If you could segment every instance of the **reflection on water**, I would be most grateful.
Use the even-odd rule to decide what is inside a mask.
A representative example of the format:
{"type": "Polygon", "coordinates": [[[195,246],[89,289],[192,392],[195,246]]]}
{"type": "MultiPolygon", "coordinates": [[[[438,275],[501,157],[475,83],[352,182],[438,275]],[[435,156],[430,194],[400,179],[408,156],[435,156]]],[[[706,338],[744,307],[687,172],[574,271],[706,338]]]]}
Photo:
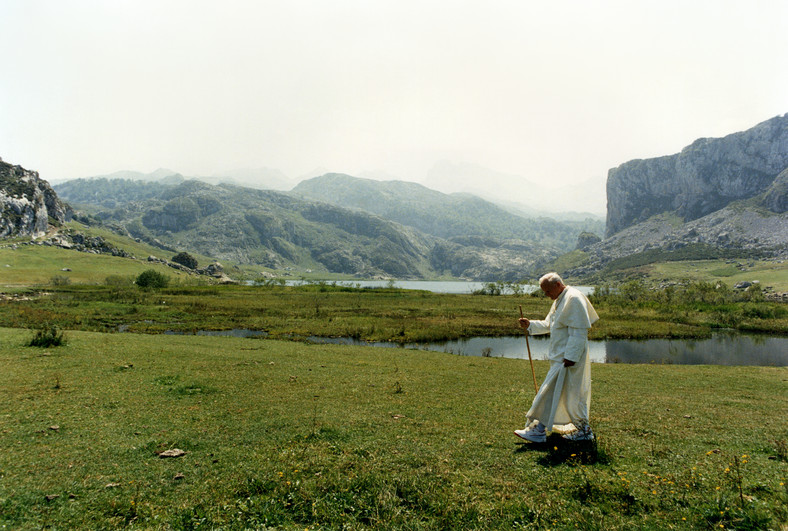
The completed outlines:
{"type": "MultiPolygon", "coordinates": [[[[779,337],[750,336],[735,334],[719,333],[706,340],[610,340],[589,342],[591,362],[600,363],[647,363],[692,365],[696,364],[766,366],[788,366],[788,338],[779,337]]],[[[524,335],[493,338],[476,338],[438,343],[413,343],[402,345],[394,343],[368,343],[348,338],[310,338],[311,342],[362,345],[382,347],[395,347],[435,351],[467,356],[485,356],[524,359],[528,358],[526,341],[524,335]]],[[[549,336],[533,336],[528,339],[533,359],[546,360],[548,356],[549,336]]]]}
{"type": "Polygon", "coordinates": [[[777,366],[788,366],[788,338],[782,337],[748,336],[720,333],[707,340],[664,340],[630,341],[623,340],[606,342],[607,362],[636,363],[658,363],[732,365],[777,366]]]}
{"type": "MultiPolygon", "coordinates": [[[[597,363],[664,364],[698,365],[788,366],[788,337],[772,337],[719,332],[714,334],[710,339],[696,340],[670,340],[662,339],[589,341],[591,361],[597,363]]],[[[309,337],[308,341],[314,343],[356,345],[391,348],[402,348],[433,351],[465,356],[482,356],[527,359],[528,354],[525,335],[493,338],[483,337],[437,343],[419,343],[365,342],[350,338],[333,338],[309,337]]],[[[192,334],[211,336],[253,337],[267,337],[267,332],[243,329],[218,331],[198,330],[192,334]]],[[[546,360],[548,356],[549,336],[530,336],[528,344],[534,360],[546,360]]],[[[185,332],[170,332],[166,334],[181,334],[185,332]]]]}

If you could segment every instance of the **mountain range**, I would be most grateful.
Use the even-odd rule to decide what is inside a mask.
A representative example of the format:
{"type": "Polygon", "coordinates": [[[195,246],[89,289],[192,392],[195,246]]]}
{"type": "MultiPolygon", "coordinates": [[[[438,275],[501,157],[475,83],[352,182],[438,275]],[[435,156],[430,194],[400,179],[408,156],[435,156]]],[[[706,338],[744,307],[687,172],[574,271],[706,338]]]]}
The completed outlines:
{"type": "Polygon", "coordinates": [[[313,270],[366,277],[428,278],[451,277],[478,280],[517,280],[534,276],[545,268],[556,268],[570,277],[592,279],[610,270],[664,260],[744,256],[782,260],[788,257],[788,114],[722,138],[699,139],[675,155],[630,161],[610,170],[607,180],[607,221],[575,214],[560,220],[525,214],[513,203],[501,206],[469,193],[445,194],[416,183],[394,180],[382,181],[332,173],[305,180],[288,192],[244,187],[220,181],[250,177],[228,175],[213,184],[161,169],[151,174],[120,172],[98,178],[72,180],[55,186],[56,193],[35,173],[7,163],[0,164],[0,206],[2,210],[2,236],[43,234],[45,222],[61,224],[70,211],[60,198],[83,212],[82,219],[102,222],[121,232],[171,250],[189,250],[216,258],[277,269],[313,270]]]}
{"type": "Polygon", "coordinates": [[[371,181],[338,174],[329,174],[304,182],[290,193],[240,187],[228,184],[213,185],[176,176],[151,182],[122,179],[76,179],[55,186],[60,197],[136,238],[165,246],[169,250],[187,250],[244,264],[256,264],[273,269],[290,268],[356,275],[362,277],[431,278],[445,276],[482,280],[515,280],[527,277],[543,265],[572,248],[582,230],[603,228],[601,221],[559,222],[548,219],[525,219],[473,196],[449,196],[412,183],[371,181]],[[374,209],[372,204],[386,205],[386,209],[374,209]]]}

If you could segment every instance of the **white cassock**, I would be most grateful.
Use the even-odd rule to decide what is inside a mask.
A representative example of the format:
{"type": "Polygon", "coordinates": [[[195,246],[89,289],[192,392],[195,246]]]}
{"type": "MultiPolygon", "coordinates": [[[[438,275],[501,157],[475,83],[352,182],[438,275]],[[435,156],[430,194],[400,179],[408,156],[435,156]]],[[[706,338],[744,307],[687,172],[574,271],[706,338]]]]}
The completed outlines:
{"type": "Polygon", "coordinates": [[[567,433],[588,425],[591,387],[589,352],[587,336],[592,324],[600,318],[588,299],[578,289],[567,286],[553,303],[550,311],[544,320],[531,320],[527,331],[533,335],[549,333],[551,337],[549,351],[550,368],[527,414],[527,426],[537,420],[544,424],[548,432],[567,433]],[[574,361],[575,365],[564,368],[563,359],[574,361]]]}

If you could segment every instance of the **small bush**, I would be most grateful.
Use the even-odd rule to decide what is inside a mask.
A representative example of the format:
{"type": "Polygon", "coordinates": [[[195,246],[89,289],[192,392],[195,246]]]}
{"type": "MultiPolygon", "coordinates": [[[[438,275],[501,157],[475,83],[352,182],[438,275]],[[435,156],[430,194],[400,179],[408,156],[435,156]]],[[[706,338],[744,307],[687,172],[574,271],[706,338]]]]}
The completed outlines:
{"type": "Polygon", "coordinates": [[[130,286],[134,284],[134,279],[128,276],[114,275],[110,275],[105,278],[105,285],[109,286],[118,287],[130,286]]]}
{"type": "Polygon", "coordinates": [[[167,287],[169,283],[169,279],[167,275],[151,269],[143,272],[137,277],[135,282],[139,287],[152,289],[163,288],[167,287]]]}
{"type": "Polygon", "coordinates": [[[63,332],[53,325],[51,326],[46,326],[43,328],[38,330],[33,338],[28,342],[27,346],[47,348],[65,345],[67,342],[63,332]]]}
{"type": "Polygon", "coordinates": [[[71,284],[71,280],[69,277],[62,275],[56,275],[50,278],[50,284],[54,286],[65,286],[71,284]]]}

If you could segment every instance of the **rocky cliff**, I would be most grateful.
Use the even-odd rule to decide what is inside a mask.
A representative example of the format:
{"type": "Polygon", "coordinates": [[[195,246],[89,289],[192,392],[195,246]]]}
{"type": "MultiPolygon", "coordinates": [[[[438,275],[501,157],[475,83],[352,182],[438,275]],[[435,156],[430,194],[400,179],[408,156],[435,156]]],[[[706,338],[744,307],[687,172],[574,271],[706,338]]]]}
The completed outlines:
{"type": "Polygon", "coordinates": [[[37,172],[24,169],[20,166],[8,164],[0,159],[0,238],[29,236],[36,237],[45,234],[50,223],[63,223],[67,217],[67,212],[66,208],[46,181],[41,179],[37,172]]]}
{"type": "Polygon", "coordinates": [[[731,202],[757,196],[772,188],[774,193],[766,199],[776,208],[785,208],[785,177],[775,185],[777,178],[788,166],[788,114],[765,121],[746,131],[732,134],[721,138],[706,138],[697,140],[677,154],[651,159],[629,161],[609,171],[607,185],[608,208],[606,234],[609,237],[652,216],[666,212],[676,213],[683,221],[695,220],[726,207],[731,202]]]}

